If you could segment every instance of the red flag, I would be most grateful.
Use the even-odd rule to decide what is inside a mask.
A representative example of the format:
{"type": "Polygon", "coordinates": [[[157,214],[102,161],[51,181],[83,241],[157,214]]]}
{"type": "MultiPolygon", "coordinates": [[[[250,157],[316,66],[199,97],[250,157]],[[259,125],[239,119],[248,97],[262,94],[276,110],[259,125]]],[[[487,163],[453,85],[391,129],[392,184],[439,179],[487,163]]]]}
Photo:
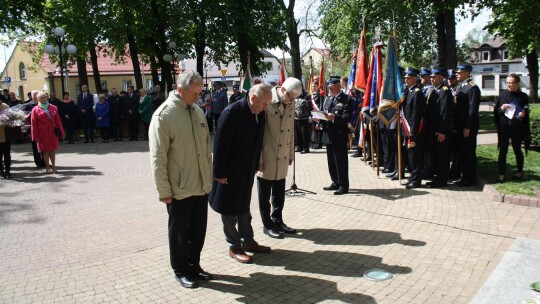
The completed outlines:
{"type": "Polygon", "coordinates": [[[357,89],[363,92],[365,92],[367,84],[369,66],[368,65],[368,61],[366,45],[366,35],[364,27],[361,33],[361,38],[359,46],[357,53],[356,75],[355,76],[354,83],[357,89]]]}
{"type": "Polygon", "coordinates": [[[284,82],[286,78],[285,62],[284,53],[283,56],[280,69],[279,84],[280,87],[284,82]]]}
{"type": "Polygon", "coordinates": [[[323,96],[325,96],[325,90],[324,83],[325,85],[324,76],[324,61],[325,60],[321,59],[321,64],[319,78],[318,86],[319,86],[321,98],[323,96]]]}

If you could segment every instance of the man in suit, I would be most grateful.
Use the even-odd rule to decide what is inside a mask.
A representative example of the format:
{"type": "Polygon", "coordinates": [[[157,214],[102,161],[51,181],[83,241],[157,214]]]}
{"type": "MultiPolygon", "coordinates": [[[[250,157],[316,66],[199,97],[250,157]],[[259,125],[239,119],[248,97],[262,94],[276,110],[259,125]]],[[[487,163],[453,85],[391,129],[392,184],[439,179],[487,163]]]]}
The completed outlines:
{"type": "Polygon", "coordinates": [[[111,94],[108,98],[110,109],[110,114],[111,134],[114,138],[114,141],[121,141],[123,136],[123,120],[124,114],[122,108],[122,97],[118,93],[117,88],[112,88],[111,94]]]}
{"type": "Polygon", "coordinates": [[[134,91],[134,86],[127,86],[127,93],[125,97],[124,108],[124,117],[128,123],[129,141],[138,141],[139,110],[138,112],[139,99],[139,95],[134,91]]]}
{"type": "Polygon", "coordinates": [[[457,89],[455,109],[455,127],[457,134],[457,140],[460,153],[461,178],[453,183],[459,186],[470,186],[476,184],[476,153],[477,137],[479,126],[479,108],[481,97],[481,93],[479,87],[471,80],[472,66],[467,63],[460,63],[457,67],[457,80],[461,82],[457,89]]]}
{"type": "Polygon", "coordinates": [[[433,87],[432,95],[434,98],[429,100],[426,110],[426,133],[427,137],[426,141],[428,146],[430,147],[429,152],[433,161],[434,170],[437,174],[433,181],[425,184],[429,187],[437,188],[446,186],[449,174],[449,142],[451,130],[451,123],[453,115],[453,109],[454,105],[452,92],[450,88],[444,84],[444,78],[448,75],[445,67],[437,66],[432,68],[431,80],[433,87]]]}
{"type": "MultiPolygon", "coordinates": [[[[294,102],[302,93],[302,83],[298,79],[290,77],[286,79],[281,86],[272,87],[272,103],[266,108],[265,127],[262,148],[262,154],[259,166],[259,173],[257,179],[259,204],[259,208],[264,228],[262,232],[273,238],[283,238],[283,233],[296,233],[295,229],[288,227],[283,220],[283,212],[285,197],[285,183],[288,170],[294,159],[294,122],[295,111],[294,102]]],[[[306,142],[307,147],[310,142],[306,142]]]]}
{"type": "Polygon", "coordinates": [[[323,190],[334,191],[334,195],[340,195],[348,193],[349,189],[348,162],[347,148],[348,140],[348,122],[350,121],[353,105],[350,98],[341,89],[339,76],[333,76],[328,81],[327,85],[329,96],[325,99],[322,110],[324,111],[326,120],[323,121],[323,142],[326,146],[327,152],[327,161],[332,184],[323,190]]]}
{"type": "Polygon", "coordinates": [[[230,105],[223,111],[218,122],[218,127],[215,137],[213,158],[214,176],[212,191],[209,198],[209,202],[212,209],[221,214],[226,241],[230,244],[229,256],[241,263],[252,263],[252,257],[245,252],[271,252],[269,247],[259,245],[254,239],[254,235],[251,223],[250,202],[255,173],[259,170],[259,165],[265,126],[265,115],[264,111],[272,99],[271,87],[265,84],[252,86],[247,97],[230,105]]]}
{"type": "Polygon", "coordinates": [[[77,98],[77,104],[79,111],[81,124],[83,128],[84,132],[85,139],[84,143],[94,142],[94,128],[96,119],[93,107],[94,103],[93,94],[89,93],[87,85],[81,85],[81,92],[77,98]]]}
{"type": "Polygon", "coordinates": [[[405,72],[405,82],[407,86],[405,102],[401,104],[402,115],[401,120],[407,140],[407,146],[408,164],[410,171],[409,181],[406,185],[407,189],[417,188],[421,186],[424,157],[424,147],[425,143],[424,128],[424,119],[426,104],[426,100],[424,94],[418,86],[417,80],[420,72],[415,68],[409,67],[405,72]]]}

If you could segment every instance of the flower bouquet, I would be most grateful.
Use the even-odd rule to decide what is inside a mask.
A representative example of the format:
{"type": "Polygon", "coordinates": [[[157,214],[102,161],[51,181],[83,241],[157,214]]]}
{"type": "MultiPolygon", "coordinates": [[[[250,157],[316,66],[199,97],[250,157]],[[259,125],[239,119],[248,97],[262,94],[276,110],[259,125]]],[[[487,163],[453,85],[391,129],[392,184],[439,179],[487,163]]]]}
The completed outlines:
{"type": "Polygon", "coordinates": [[[25,126],[26,117],[26,114],[19,108],[13,107],[14,108],[9,108],[2,111],[0,111],[0,126],[11,127],[25,126]]]}

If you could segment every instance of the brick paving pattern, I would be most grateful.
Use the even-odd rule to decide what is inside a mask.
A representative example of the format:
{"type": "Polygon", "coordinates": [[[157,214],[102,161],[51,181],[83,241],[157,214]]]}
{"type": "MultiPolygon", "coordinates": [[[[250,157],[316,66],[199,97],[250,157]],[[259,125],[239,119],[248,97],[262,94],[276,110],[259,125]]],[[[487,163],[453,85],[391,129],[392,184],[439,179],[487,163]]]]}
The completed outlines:
{"type": "Polygon", "coordinates": [[[219,216],[210,209],[207,237],[202,254],[202,267],[216,276],[216,281],[202,282],[200,288],[192,290],[182,288],[174,279],[168,262],[167,217],[165,206],[158,202],[150,173],[147,141],[124,143],[62,145],[58,157],[59,175],[47,175],[34,168],[29,144],[13,145],[13,180],[0,180],[0,303],[335,303],[466,303],[470,301],[514,240],[518,236],[540,239],[540,208],[490,202],[479,188],[414,189],[407,190],[382,176],[378,178],[372,169],[357,159],[350,159],[351,190],[349,195],[335,196],[321,189],[330,183],[324,150],[315,150],[309,154],[297,155],[297,185],[318,194],[286,199],[284,217],[288,225],[300,230],[300,234],[280,240],[270,239],[262,233],[255,189],[252,202],[253,224],[256,240],[274,250],[269,254],[254,254],[254,265],[239,264],[228,256],[219,216]],[[395,275],[389,281],[373,282],[362,278],[363,272],[370,268],[381,268],[395,275]]]}

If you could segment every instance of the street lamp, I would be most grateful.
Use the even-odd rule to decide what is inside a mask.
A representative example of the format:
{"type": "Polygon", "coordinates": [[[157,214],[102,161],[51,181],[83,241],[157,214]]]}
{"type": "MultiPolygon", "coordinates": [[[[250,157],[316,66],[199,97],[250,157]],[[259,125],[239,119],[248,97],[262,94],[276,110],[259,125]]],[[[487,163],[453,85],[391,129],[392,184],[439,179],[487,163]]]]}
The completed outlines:
{"type": "Polygon", "coordinates": [[[173,83],[176,83],[175,75],[176,69],[176,63],[181,62],[182,62],[181,71],[185,70],[185,63],[182,61],[185,59],[185,55],[180,53],[178,55],[174,55],[177,53],[177,46],[175,42],[171,40],[168,44],[168,53],[164,55],[163,56],[163,60],[167,62],[170,62],[172,66],[172,69],[173,83]]]}
{"type": "MultiPolygon", "coordinates": [[[[65,30],[61,27],[56,27],[53,32],[55,36],[57,46],[49,45],[51,44],[45,45],[45,52],[50,55],[53,54],[59,54],[59,61],[61,77],[62,97],[65,92],[64,81],[64,75],[63,77],[64,70],[62,57],[66,52],[71,55],[76,54],[77,50],[76,46],[70,44],[65,47],[65,49],[63,45],[65,41],[65,30]]],[[[67,64],[67,59],[66,62],[67,64]]]]}

